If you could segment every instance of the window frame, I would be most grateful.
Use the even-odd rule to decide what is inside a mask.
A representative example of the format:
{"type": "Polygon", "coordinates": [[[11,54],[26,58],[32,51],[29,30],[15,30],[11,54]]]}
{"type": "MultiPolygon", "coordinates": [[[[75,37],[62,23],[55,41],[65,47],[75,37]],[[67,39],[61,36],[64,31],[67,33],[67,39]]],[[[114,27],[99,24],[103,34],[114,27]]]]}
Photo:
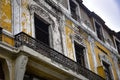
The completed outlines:
{"type": "MultiPolygon", "coordinates": [[[[39,19],[40,21],[46,25],[49,25],[47,26],[48,28],[48,44],[47,44],[42,41],[40,42],[42,42],[48,46],[50,46],[50,31],[49,27],[50,29],[50,24],[48,23],[39,16],[36,14],[34,14],[34,26],[35,30],[34,28],[35,36],[35,37],[37,40],[36,35],[36,29],[35,18],[39,19]]],[[[45,32],[44,31],[44,33],[45,33],[45,32]]],[[[43,36],[44,36],[44,35],[43,34],[43,36]]]]}
{"type": "Polygon", "coordinates": [[[78,43],[80,46],[84,47],[84,56],[85,66],[83,66],[90,69],[89,64],[90,66],[88,59],[89,61],[88,57],[86,45],[84,44],[82,36],[78,35],[80,34],[75,33],[70,35],[71,37],[72,42],[73,52],[74,59],[77,63],[76,57],[75,48],[74,42],[78,43]],[[77,37],[76,38],[76,36],[77,36],[77,37]]]}
{"type": "Polygon", "coordinates": [[[73,19],[77,21],[79,21],[80,17],[80,8],[78,3],[74,0],[70,0],[68,1],[69,3],[69,8],[70,14],[73,19]],[[76,5],[75,16],[76,14],[76,19],[72,17],[71,7],[70,2],[72,2],[76,5]]]}
{"type": "Polygon", "coordinates": [[[54,24],[54,21],[50,18],[48,18],[52,20],[50,21],[45,18],[41,17],[41,15],[35,11],[34,12],[32,16],[33,18],[32,24],[33,23],[32,27],[33,31],[32,34],[34,35],[32,35],[35,39],[35,23],[34,19],[35,15],[36,15],[47,24],[49,24],[48,28],[50,29],[48,29],[49,33],[49,47],[53,48],[53,35],[52,37],[53,33],[53,26],[56,26],[52,24],[54,24]]]}
{"type": "Polygon", "coordinates": [[[106,80],[109,80],[110,79],[110,80],[114,78],[112,77],[113,75],[112,75],[112,70],[111,70],[111,67],[110,64],[104,61],[102,61],[103,69],[104,69],[105,75],[106,76],[106,80]],[[107,65],[108,67],[104,66],[107,65]],[[107,69],[108,71],[105,70],[107,69]],[[109,75],[109,76],[106,75],[109,75]],[[108,73],[109,72],[109,73],[108,73]],[[107,74],[106,73],[107,73],[107,74]],[[110,77],[109,77],[110,76],[110,77]],[[109,78],[108,77],[109,77],[109,78]]]}
{"type": "Polygon", "coordinates": [[[85,67],[86,66],[85,61],[85,47],[79,44],[78,42],[74,41],[74,46],[76,58],[75,56],[76,60],[76,62],[79,64],[81,62],[77,61],[78,59],[77,58],[77,54],[80,55],[80,57],[83,57],[82,60],[81,64],[82,63],[81,65],[85,67]],[[77,53],[76,49],[76,45],[79,47],[83,48],[82,51],[84,52],[80,53],[79,51],[79,54],[77,53]]]}

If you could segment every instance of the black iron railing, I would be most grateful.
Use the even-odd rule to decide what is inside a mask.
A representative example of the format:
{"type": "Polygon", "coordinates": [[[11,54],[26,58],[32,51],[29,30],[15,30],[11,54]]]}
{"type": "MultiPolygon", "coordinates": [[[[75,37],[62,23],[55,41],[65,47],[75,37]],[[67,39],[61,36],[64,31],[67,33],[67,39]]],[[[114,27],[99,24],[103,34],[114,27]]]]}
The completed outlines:
{"type": "Polygon", "coordinates": [[[67,67],[67,68],[72,70],[79,74],[83,75],[84,76],[90,80],[104,80],[103,78],[93,72],[82,66],[78,64],[74,61],[60,53],[51,48],[43,43],[37,40],[26,34],[22,32],[18,34],[15,36],[15,45],[16,47],[20,47],[20,46],[24,45],[33,49],[34,50],[47,57],[54,61],[58,62],[59,63],[65,67],[67,67]]]}
{"type": "Polygon", "coordinates": [[[0,26],[0,41],[2,41],[2,28],[0,26]]]}

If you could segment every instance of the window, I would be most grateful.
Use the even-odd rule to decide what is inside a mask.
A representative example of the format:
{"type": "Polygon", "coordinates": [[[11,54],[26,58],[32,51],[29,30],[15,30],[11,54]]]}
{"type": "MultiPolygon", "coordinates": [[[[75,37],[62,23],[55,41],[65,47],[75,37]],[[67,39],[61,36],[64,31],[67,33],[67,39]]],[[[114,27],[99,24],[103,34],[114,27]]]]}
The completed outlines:
{"type": "Polygon", "coordinates": [[[116,40],[116,44],[119,55],[120,53],[120,42],[116,40]]]}
{"type": "Polygon", "coordinates": [[[83,66],[85,66],[84,55],[84,47],[75,42],[74,43],[75,50],[76,58],[77,63],[83,66]]]}
{"type": "Polygon", "coordinates": [[[47,24],[43,21],[45,20],[40,19],[36,14],[34,18],[35,24],[35,35],[36,39],[44,43],[49,46],[49,24],[47,24]]]}
{"type": "Polygon", "coordinates": [[[99,25],[96,21],[95,23],[97,35],[100,40],[104,41],[104,39],[101,26],[100,27],[100,23],[99,25]]]}
{"type": "Polygon", "coordinates": [[[103,63],[104,69],[106,77],[106,80],[112,80],[111,70],[110,69],[110,65],[104,62],[103,63]]]}
{"type": "Polygon", "coordinates": [[[77,20],[78,19],[77,10],[77,5],[71,0],[69,0],[70,4],[71,15],[73,19],[77,20]]]}

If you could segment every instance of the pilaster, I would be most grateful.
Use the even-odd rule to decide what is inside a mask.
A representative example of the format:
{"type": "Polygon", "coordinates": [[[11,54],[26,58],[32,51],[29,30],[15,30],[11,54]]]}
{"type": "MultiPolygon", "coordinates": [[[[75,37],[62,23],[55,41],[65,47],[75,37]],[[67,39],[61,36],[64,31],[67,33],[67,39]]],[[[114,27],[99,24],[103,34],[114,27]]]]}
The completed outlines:
{"type": "Polygon", "coordinates": [[[15,80],[23,80],[25,71],[26,70],[26,66],[28,61],[28,57],[23,55],[19,55],[21,56],[18,56],[15,62],[15,80]]]}
{"type": "Polygon", "coordinates": [[[94,62],[93,66],[94,64],[95,73],[97,73],[97,66],[98,68],[97,64],[98,65],[96,61],[98,61],[96,59],[96,55],[94,50],[95,46],[94,43],[94,39],[90,36],[89,35],[88,40],[90,44],[91,49],[90,47],[93,59],[93,64],[94,62]]]}

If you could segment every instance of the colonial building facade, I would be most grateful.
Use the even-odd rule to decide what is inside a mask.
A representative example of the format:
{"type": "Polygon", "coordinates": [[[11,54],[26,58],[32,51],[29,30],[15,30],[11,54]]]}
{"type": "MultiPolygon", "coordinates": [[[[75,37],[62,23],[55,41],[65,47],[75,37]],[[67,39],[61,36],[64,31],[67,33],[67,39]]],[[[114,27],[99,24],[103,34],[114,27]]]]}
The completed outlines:
{"type": "Polygon", "coordinates": [[[96,13],[90,11],[82,2],[82,0],[1,0],[0,3],[0,80],[120,80],[120,32],[117,33],[113,31],[105,24],[104,20],[99,17],[96,13]]]}

